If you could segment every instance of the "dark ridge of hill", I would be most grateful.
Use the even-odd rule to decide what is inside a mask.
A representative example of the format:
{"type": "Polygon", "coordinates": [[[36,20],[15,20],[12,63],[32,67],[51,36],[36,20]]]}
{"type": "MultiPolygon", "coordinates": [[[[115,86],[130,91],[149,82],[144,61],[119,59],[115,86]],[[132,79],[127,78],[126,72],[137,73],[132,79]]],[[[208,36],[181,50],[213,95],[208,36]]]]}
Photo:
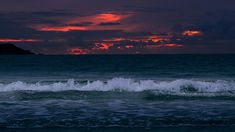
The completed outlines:
{"type": "Polygon", "coordinates": [[[34,55],[34,53],[30,51],[22,49],[18,47],[13,44],[5,43],[7,44],[0,44],[0,55],[34,55]]]}

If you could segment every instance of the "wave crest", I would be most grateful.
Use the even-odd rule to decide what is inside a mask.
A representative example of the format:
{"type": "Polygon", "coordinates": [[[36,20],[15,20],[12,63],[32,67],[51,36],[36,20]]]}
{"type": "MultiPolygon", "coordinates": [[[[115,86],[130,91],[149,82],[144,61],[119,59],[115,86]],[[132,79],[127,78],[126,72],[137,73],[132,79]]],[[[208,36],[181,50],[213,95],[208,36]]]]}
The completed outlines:
{"type": "Polygon", "coordinates": [[[8,84],[0,84],[0,92],[21,91],[37,91],[42,92],[47,91],[52,92],[71,91],[100,91],[107,92],[105,91],[132,92],[136,92],[151,91],[157,94],[165,94],[188,95],[219,95],[217,94],[235,95],[235,81],[216,80],[218,81],[201,81],[181,79],[170,81],[143,80],[138,81],[131,79],[119,78],[115,78],[107,81],[88,81],[84,83],[78,82],[71,79],[66,82],[62,82],[40,83],[41,82],[33,83],[28,83],[19,81],[8,84]]]}

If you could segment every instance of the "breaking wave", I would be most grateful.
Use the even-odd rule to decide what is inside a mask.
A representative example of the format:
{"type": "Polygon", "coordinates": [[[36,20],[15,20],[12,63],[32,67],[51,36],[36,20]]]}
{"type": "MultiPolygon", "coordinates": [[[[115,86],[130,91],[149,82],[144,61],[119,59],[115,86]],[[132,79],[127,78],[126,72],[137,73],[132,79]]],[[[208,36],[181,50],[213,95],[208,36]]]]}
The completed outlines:
{"type": "Polygon", "coordinates": [[[81,82],[71,79],[66,82],[50,82],[44,83],[46,82],[28,83],[19,81],[6,84],[2,83],[0,85],[0,92],[23,91],[27,91],[50,92],[74,91],[97,91],[106,92],[110,91],[117,92],[139,92],[150,91],[155,94],[168,94],[188,96],[188,95],[193,96],[193,95],[198,96],[198,95],[203,96],[214,96],[222,95],[235,96],[235,81],[218,80],[214,81],[203,81],[193,80],[179,79],[171,81],[167,81],[145,80],[141,80],[137,81],[133,79],[115,78],[110,80],[104,81],[89,81],[81,82]]]}

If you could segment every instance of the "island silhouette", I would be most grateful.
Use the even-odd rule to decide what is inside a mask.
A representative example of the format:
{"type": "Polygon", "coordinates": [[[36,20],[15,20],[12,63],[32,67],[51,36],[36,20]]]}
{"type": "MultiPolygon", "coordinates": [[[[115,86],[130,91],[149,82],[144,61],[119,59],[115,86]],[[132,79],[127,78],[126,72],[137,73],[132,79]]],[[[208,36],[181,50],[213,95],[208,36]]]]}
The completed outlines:
{"type": "Polygon", "coordinates": [[[16,45],[9,43],[3,43],[5,44],[0,44],[0,55],[34,55],[36,54],[28,50],[25,50],[16,46],[16,45]]]}

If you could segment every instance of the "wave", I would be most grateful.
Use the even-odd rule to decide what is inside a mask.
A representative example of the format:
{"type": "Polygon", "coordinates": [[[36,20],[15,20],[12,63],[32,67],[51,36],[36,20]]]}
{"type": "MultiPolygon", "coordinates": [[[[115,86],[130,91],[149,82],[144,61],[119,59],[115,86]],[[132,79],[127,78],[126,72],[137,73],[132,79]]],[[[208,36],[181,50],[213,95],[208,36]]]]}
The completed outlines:
{"type": "Polygon", "coordinates": [[[58,82],[42,83],[44,82],[31,83],[23,82],[19,81],[6,84],[2,83],[0,85],[0,92],[23,91],[27,91],[50,92],[73,91],[97,91],[106,92],[110,91],[115,92],[139,92],[150,91],[155,94],[167,94],[185,96],[221,96],[219,95],[226,96],[235,96],[235,81],[218,80],[214,81],[203,81],[193,80],[179,79],[171,81],[144,80],[139,80],[139,81],[132,79],[119,78],[115,78],[110,80],[104,81],[96,80],[98,81],[93,81],[79,82],[71,79],[66,82],[58,82]]]}

